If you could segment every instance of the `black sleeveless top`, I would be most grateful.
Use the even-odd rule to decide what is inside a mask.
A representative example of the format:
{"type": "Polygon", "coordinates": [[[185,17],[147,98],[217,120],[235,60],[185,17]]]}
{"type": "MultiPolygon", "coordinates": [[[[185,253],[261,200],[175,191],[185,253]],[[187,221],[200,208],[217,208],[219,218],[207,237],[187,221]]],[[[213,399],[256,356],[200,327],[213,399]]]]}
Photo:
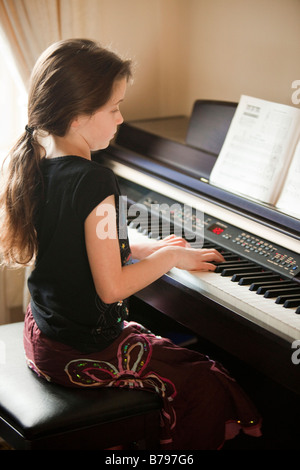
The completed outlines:
{"type": "Polygon", "coordinates": [[[126,228],[126,213],[122,210],[119,187],[114,173],[109,169],[95,162],[74,155],[50,159],[43,159],[41,164],[44,186],[36,218],[36,227],[38,239],[38,252],[34,269],[29,278],[28,285],[31,295],[31,306],[34,318],[40,330],[49,337],[83,352],[92,352],[104,349],[116,339],[123,329],[123,321],[128,315],[128,300],[124,299],[112,304],[105,304],[96,293],[85,246],[84,225],[85,219],[95,207],[109,195],[115,195],[117,214],[117,225],[122,264],[131,263],[131,257],[126,228]]]}

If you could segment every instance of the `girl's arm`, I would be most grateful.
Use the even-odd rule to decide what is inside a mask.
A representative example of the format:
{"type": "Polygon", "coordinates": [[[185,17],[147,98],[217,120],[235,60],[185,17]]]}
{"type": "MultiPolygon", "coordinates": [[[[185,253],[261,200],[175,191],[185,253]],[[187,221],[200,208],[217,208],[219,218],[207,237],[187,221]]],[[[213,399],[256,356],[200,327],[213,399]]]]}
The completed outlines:
{"type": "Polygon", "coordinates": [[[136,264],[121,266],[119,243],[116,235],[115,222],[115,209],[114,196],[109,196],[96,208],[90,213],[85,222],[85,231],[86,247],[92,274],[96,290],[100,298],[106,303],[112,303],[130,296],[150,284],[174,267],[189,270],[212,271],[216,268],[211,262],[215,261],[220,262],[225,259],[215,250],[198,250],[166,243],[161,243],[159,249],[153,251],[136,264]],[[105,225],[109,236],[103,238],[101,230],[105,225]]]}

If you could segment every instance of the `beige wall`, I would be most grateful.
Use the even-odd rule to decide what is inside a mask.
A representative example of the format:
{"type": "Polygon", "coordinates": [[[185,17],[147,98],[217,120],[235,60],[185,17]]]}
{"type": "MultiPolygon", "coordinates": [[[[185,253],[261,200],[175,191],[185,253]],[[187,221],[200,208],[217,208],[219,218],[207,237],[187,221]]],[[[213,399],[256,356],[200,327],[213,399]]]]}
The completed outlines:
{"type": "Polygon", "coordinates": [[[129,119],[160,116],[181,113],[185,106],[187,89],[185,80],[187,72],[186,51],[189,10],[185,6],[190,0],[84,0],[84,9],[81,13],[90,19],[84,22],[89,25],[89,37],[97,39],[104,45],[109,46],[122,55],[132,58],[135,64],[135,77],[133,87],[129,87],[126,101],[123,106],[125,117],[129,119]],[[90,6],[95,8],[95,15],[92,21],[90,17],[90,6]]]}
{"type": "Polygon", "coordinates": [[[195,97],[231,100],[238,101],[240,94],[247,94],[269,100],[278,101],[282,103],[291,104],[291,84],[293,80],[300,79],[300,0],[187,0],[190,7],[190,32],[188,52],[189,60],[188,101],[192,102],[195,97]]]}
{"type": "Polygon", "coordinates": [[[105,44],[110,44],[121,53],[132,57],[136,62],[135,84],[129,90],[123,109],[126,119],[131,119],[179,114],[190,114],[194,100],[202,98],[238,101],[241,94],[249,94],[265,99],[291,104],[291,84],[293,80],[300,79],[300,0],[103,0],[88,0],[102,5],[97,18],[90,28],[90,35],[99,39],[105,44]]]}

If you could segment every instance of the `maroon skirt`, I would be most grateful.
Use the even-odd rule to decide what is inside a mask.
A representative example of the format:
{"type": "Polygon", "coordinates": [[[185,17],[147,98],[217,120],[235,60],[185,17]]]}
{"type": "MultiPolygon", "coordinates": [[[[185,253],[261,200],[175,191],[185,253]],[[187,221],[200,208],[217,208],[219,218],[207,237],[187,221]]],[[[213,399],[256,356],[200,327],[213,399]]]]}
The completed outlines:
{"type": "Polygon", "coordinates": [[[241,431],[253,436],[260,436],[261,421],[258,412],[248,397],[236,382],[220,364],[197,352],[174,345],[170,340],[153,335],[135,322],[127,323],[120,337],[103,351],[88,354],[77,351],[66,345],[50,339],[39,330],[28,307],[24,327],[24,346],[28,366],[45,379],[65,386],[82,388],[117,387],[155,391],[161,396],[163,404],[161,412],[160,440],[162,449],[169,450],[209,450],[221,448],[225,441],[234,437],[241,431]]]}

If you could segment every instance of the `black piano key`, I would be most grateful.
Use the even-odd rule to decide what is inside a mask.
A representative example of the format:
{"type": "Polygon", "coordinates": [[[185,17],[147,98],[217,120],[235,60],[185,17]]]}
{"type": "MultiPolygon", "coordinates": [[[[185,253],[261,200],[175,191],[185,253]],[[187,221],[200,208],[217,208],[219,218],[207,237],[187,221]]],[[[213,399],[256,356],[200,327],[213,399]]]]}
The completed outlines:
{"type": "Polygon", "coordinates": [[[235,259],[237,260],[241,259],[236,255],[235,255],[232,253],[228,251],[222,250],[216,250],[219,251],[226,260],[227,257],[231,259],[233,258],[237,258],[235,259]]]}
{"type": "Polygon", "coordinates": [[[300,298],[299,294],[290,294],[288,295],[282,295],[277,297],[275,303],[279,304],[283,304],[288,300],[299,300],[300,302],[300,298]]]}
{"type": "Polygon", "coordinates": [[[274,289],[274,291],[278,289],[279,291],[278,295],[285,292],[285,289],[288,289],[293,287],[293,283],[292,282],[286,283],[288,284],[276,283],[276,282],[272,285],[273,284],[264,285],[266,286],[261,286],[257,289],[256,293],[259,295],[267,294],[265,293],[271,291],[273,291],[274,289]]]}
{"type": "Polygon", "coordinates": [[[269,298],[276,297],[278,296],[288,294],[286,295],[292,294],[296,294],[300,295],[300,291],[299,287],[295,286],[296,287],[286,288],[282,287],[278,288],[270,289],[265,292],[264,297],[269,298]]]}
{"type": "Polygon", "coordinates": [[[136,219],[136,214],[133,215],[127,214],[127,225],[128,225],[133,221],[136,219]]]}
{"type": "Polygon", "coordinates": [[[232,275],[233,279],[230,279],[235,282],[240,280],[244,274],[246,278],[247,277],[256,275],[260,276],[260,272],[261,274],[263,272],[261,267],[256,265],[249,265],[249,266],[233,268],[225,268],[224,271],[227,271],[223,274],[226,276],[232,275]]]}
{"type": "Polygon", "coordinates": [[[140,227],[147,228],[148,228],[148,218],[146,217],[138,217],[138,218],[131,220],[128,224],[128,225],[130,228],[139,229],[140,227]]]}
{"type": "Polygon", "coordinates": [[[213,244],[213,243],[206,241],[204,241],[203,246],[203,248],[214,249],[216,249],[216,245],[213,244]]]}
{"type": "Polygon", "coordinates": [[[256,283],[257,288],[249,289],[252,290],[256,290],[259,295],[265,294],[266,291],[270,289],[283,287],[290,288],[288,287],[293,287],[294,283],[290,281],[286,280],[287,281],[280,281],[280,277],[275,275],[273,276],[278,278],[279,279],[272,282],[256,283]]]}
{"type": "Polygon", "coordinates": [[[129,228],[130,227],[134,229],[135,228],[137,228],[138,224],[138,222],[133,220],[134,221],[129,222],[128,226],[129,224],[129,228]]]}
{"type": "Polygon", "coordinates": [[[275,274],[270,273],[271,274],[263,273],[266,274],[261,276],[262,273],[258,273],[258,275],[255,275],[251,274],[251,276],[247,277],[243,277],[238,281],[239,285],[250,285],[249,290],[254,291],[260,288],[260,286],[264,283],[270,283],[271,281],[276,282],[280,281],[280,276],[275,274]]]}
{"type": "Polygon", "coordinates": [[[216,273],[220,273],[221,272],[225,269],[235,269],[247,267],[249,267],[250,268],[258,266],[253,263],[247,262],[248,261],[232,262],[228,261],[227,263],[226,261],[222,263],[218,263],[215,271],[216,273]]]}
{"type": "Polygon", "coordinates": [[[245,280],[242,282],[246,282],[246,279],[254,276],[257,279],[262,279],[262,281],[266,277],[272,274],[272,272],[271,271],[249,271],[251,272],[247,272],[235,273],[232,277],[231,281],[234,282],[238,282],[243,279],[245,280]],[[254,273],[255,272],[255,276],[254,273]]]}
{"type": "Polygon", "coordinates": [[[156,239],[160,239],[161,237],[160,231],[158,230],[152,230],[154,231],[150,231],[148,234],[148,238],[156,239]]]}
{"type": "Polygon", "coordinates": [[[237,255],[231,254],[227,254],[221,253],[225,260],[228,261],[239,261],[240,259],[241,258],[237,255]]]}
{"type": "MultiPolygon", "coordinates": [[[[220,267],[225,266],[230,266],[228,265],[234,266],[247,265],[251,263],[250,261],[244,260],[226,260],[222,262],[220,262],[218,263],[220,267]]],[[[253,262],[252,264],[254,264],[253,262]]]]}
{"type": "Polygon", "coordinates": [[[234,267],[235,266],[253,265],[256,264],[252,262],[244,259],[239,259],[237,260],[232,260],[226,261],[219,263],[220,267],[224,266],[223,265],[227,267],[227,266],[231,266],[230,265],[234,267]]]}
{"type": "MultiPolygon", "coordinates": [[[[223,269],[222,273],[221,271],[221,276],[234,276],[238,274],[242,275],[243,273],[246,277],[246,275],[256,272],[261,272],[261,267],[256,266],[250,267],[252,266],[244,266],[246,267],[227,268],[223,269]]],[[[236,276],[234,279],[230,279],[235,281],[239,280],[236,276]]]]}
{"type": "Polygon", "coordinates": [[[261,281],[253,282],[254,283],[250,285],[249,290],[254,291],[258,290],[261,287],[270,285],[270,286],[274,284],[274,283],[278,283],[279,279],[281,283],[282,282],[291,282],[289,281],[281,281],[279,276],[275,274],[273,274],[274,280],[272,281],[263,281],[263,279],[261,283],[261,281]]]}
{"type": "Polygon", "coordinates": [[[300,306],[300,297],[299,297],[295,299],[286,300],[283,305],[284,308],[291,308],[300,306]]]}
{"type": "Polygon", "coordinates": [[[240,256],[231,252],[226,250],[226,249],[215,244],[206,240],[205,240],[202,245],[201,248],[208,249],[215,249],[220,252],[226,261],[238,261],[240,260],[240,256]]]}

